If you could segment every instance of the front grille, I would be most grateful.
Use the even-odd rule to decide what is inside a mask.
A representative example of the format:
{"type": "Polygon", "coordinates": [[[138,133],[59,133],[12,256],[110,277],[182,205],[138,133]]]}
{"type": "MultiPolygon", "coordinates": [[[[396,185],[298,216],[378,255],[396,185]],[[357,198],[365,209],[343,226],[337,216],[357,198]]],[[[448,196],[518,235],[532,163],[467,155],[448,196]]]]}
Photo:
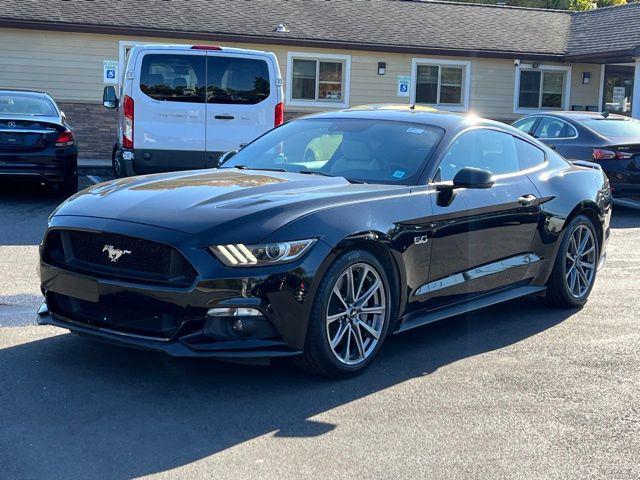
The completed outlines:
{"type": "Polygon", "coordinates": [[[47,293],[47,304],[52,315],[97,328],[105,328],[119,332],[163,339],[171,339],[183,325],[188,328],[186,324],[193,324],[201,327],[206,315],[203,309],[184,308],[136,294],[124,293],[104,296],[100,298],[100,302],[90,302],[51,292],[47,293]]]}
{"type": "Polygon", "coordinates": [[[197,273],[190,263],[173,247],[144,239],[111,233],[76,230],[51,230],[47,236],[42,257],[46,263],[67,270],[108,278],[138,281],[175,286],[189,286],[195,281],[197,273]]]}

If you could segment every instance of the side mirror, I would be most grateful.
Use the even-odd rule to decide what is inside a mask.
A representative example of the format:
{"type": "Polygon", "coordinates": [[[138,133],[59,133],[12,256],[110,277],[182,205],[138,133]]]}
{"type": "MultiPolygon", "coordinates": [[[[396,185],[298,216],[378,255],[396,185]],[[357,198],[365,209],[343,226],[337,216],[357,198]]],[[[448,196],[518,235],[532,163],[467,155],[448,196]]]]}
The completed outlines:
{"type": "Polygon", "coordinates": [[[238,153],[238,150],[232,150],[227,152],[226,152],[219,158],[218,162],[218,166],[221,166],[236,154],[238,153]]]}
{"type": "Polygon", "coordinates": [[[491,188],[494,183],[491,172],[487,170],[471,167],[465,167],[458,172],[453,179],[453,188],[465,188],[484,189],[491,188]]]}
{"type": "Polygon", "coordinates": [[[66,114],[62,111],[60,113],[62,120],[66,122],[67,120],[66,114]]]}
{"type": "Polygon", "coordinates": [[[113,85],[109,85],[104,87],[103,94],[103,107],[110,109],[114,109],[118,107],[118,99],[116,93],[115,87],[113,85]]]}

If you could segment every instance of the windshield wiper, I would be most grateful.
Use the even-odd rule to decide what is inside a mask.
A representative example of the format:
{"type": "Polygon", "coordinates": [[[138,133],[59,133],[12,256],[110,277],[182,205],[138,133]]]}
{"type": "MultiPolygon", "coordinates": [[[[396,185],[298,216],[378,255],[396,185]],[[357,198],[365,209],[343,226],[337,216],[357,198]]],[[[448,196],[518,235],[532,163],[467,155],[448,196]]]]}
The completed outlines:
{"type": "MultiPolygon", "coordinates": [[[[247,165],[235,165],[233,168],[244,170],[256,170],[265,171],[284,172],[288,172],[287,170],[279,168],[261,168],[251,167],[247,165]]],[[[222,167],[225,168],[231,168],[229,167],[222,167]]]]}
{"type": "MultiPolygon", "coordinates": [[[[317,171],[306,170],[302,170],[297,173],[304,174],[315,175],[319,175],[327,177],[336,178],[334,175],[331,175],[323,172],[317,171]]],[[[362,180],[343,177],[344,178],[350,183],[355,184],[363,184],[368,183],[362,180]]]]}
{"type": "Polygon", "coordinates": [[[323,172],[318,171],[306,170],[301,170],[297,173],[311,175],[318,175],[328,177],[332,177],[334,176],[323,172]]]}

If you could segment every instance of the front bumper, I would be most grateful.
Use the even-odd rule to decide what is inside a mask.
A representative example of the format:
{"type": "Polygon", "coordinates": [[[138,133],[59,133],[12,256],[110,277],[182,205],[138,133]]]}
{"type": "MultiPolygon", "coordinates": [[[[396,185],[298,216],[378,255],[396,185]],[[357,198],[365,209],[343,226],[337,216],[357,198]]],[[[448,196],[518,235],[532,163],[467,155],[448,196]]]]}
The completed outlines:
{"type": "MultiPolygon", "coordinates": [[[[80,224],[93,229],[129,235],[170,244],[179,250],[198,272],[197,280],[189,287],[177,287],[130,282],[75,272],[49,265],[41,260],[39,266],[42,290],[47,301],[40,310],[38,320],[40,324],[58,326],[79,334],[121,345],[163,352],[178,357],[249,358],[289,356],[299,354],[303,348],[309,316],[316,286],[315,281],[332,250],[322,242],[318,242],[300,261],[274,267],[246,268],[230,268],[223,265],[190,235],[154,227],[113,220],[66,217],[63,221],[54,216],[52,227],[59,228],[62,221],[66,228],[78,228],[80,224]],[[163,312],[188,311],[188,321],[176,320],[176,329],[166,336],[149,335],[143,331],[136,331],[136,319],[120,322],[118,318],[107,318],[114,310],[106,310],[104,321],[89,319],[72,309],[61,309],[57,298],[73,299],[74,304],[95,306],[97,311],[103,305],[122,305],[125,311],[144,310],[148,304],[158,318],[163,312]],[[211,308],[253,308],[261,313],[260,321],[267,322],[274,335],[225,336],[217,334],[211,326],[212,318],[206,314],[211,308]]],[[[222,319],[231,323],[235,316],[222,319]]]]}

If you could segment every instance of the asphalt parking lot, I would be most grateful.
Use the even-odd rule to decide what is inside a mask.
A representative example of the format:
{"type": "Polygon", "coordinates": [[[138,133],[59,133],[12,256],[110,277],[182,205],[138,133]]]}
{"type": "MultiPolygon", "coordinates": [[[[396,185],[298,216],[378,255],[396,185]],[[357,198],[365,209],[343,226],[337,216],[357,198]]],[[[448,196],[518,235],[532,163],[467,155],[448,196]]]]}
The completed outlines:
{"type": "Polygon", "coordinates": [[[310,377],[284,365],[270,367],[183,360],[96,343],[55,328],[36,326],[35,311],[41,300],[36,272],[37,251],[48,217],[57,201],[37,189],[13,185],[0,188],[0,477],[57,479],[154,477],[161,478],[425,478],[640,479],[640,211],[615,209],[607,267],[600,272],[589,303],[580,311],[550,310],[533,297],[435,324],[389,340],[377,362],[359,378],[336,382],[310,377]]]}

